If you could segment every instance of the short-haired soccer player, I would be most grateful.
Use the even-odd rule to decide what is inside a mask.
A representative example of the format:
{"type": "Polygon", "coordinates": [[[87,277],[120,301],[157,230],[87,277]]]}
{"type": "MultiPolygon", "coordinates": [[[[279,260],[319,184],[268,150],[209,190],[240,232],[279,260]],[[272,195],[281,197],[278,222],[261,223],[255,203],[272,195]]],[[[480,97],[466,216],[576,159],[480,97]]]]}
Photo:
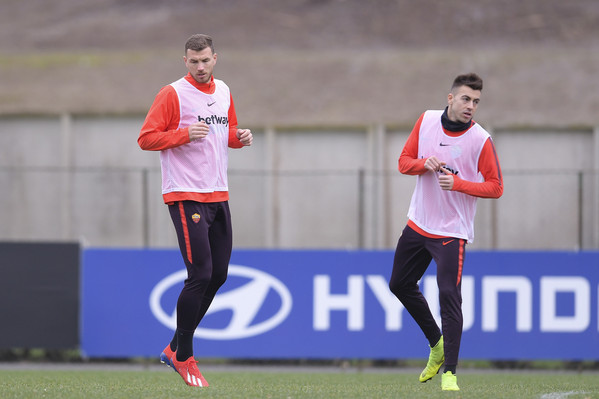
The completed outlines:
{"type": "Polygon", "coordinates": [[[490,134],[472,119],[478,107],[483,86],[482,78],[473,73],[456,76],[447,99],[448,104],[445,110],[429,110],[423,113],[416,123],[404,147],[399,159],[399,171],[404,174],[418,176],[408,212],[408,223],[398,240],[389,287],[421,328],[431,348],[428,363],[418,379],[423,383],[435,377],[444,362],[445,366],[442,376],[442,390],[459,390],[456,374],[463,322],[462,314],[461,281],[466,243],[472,241],[477,198],[499,198],[503,192],[503,181],[499,162],[490,134]],[[438,327],[418,284],[433,258],[436,262],[442,327],[438,327]]]}
{"type": "Polygon", "coordinates": [[[237,119],[232,97],[228,85],[212,76],[217,59],[211,36],[196,34],[187,39],[183,60],[188,71],[186,76],[162,88],[156,97],[147,115],[137,142],[143,150],[160,151],[163,201],[167,204],[178,238],[179,246],[188,274],[177,302],[177,328],[171,341],[160,355],[161,361],[174,368],[188,385],[205,388],[208,384],[198,369],[193,354],[193,334],[209,307],[217,291],[226,280],[232,248],[232,237],[227,175],[228,157],[228,147],[237,148],[251,145],[253,137],[250,129],[237,129],[237,119]]]}

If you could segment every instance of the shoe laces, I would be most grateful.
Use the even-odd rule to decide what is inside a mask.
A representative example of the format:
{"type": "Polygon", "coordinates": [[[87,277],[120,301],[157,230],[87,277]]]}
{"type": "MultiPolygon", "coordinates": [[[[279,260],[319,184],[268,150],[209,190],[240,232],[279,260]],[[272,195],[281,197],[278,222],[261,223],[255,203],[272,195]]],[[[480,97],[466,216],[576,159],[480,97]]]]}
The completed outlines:
{"type": "Polygon", "coordinates": [[[188,373],[198,376],[200,375],[200,372],[197,366],[198,362],[192,356],[187,362],[188,373]]]}

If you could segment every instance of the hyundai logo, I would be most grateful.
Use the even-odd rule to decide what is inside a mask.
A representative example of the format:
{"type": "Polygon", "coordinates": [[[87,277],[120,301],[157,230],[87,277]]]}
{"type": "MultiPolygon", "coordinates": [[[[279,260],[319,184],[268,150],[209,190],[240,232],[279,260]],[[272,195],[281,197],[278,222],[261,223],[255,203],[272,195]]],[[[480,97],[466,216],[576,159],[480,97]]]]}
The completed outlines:
{"type": "MultiPolygon", "coordinates": [[[[217,329],[197,327],[194,336],[200,338],[218,340],[225,340],[246,338],[264,333],[274,328],[284,321],[290,312],[292,305],[292,299],[289,291],[283,283],[268,273],[245,266],[237,265],[229,265],[229,277],[234,276],[246,278],[249,282],[228,291],[216,295],[206,315],[227,309],[233,313],[227,327],[217,329]],[[279,296],[281,304],[277,312],[266,320],[255,323],[256,317],[265,304],[266,298],[272,290],[279,296]]],[[[169,313],[161,306],[161,298],[170,288],[183,282],[187,277],[187,270],[181,270],[170,275],[161,280],[153,289],[150,295],[149,302],[150,308],[155,317],[164,325],[173,330],[176,330],[176,308],[169,313]]]]}

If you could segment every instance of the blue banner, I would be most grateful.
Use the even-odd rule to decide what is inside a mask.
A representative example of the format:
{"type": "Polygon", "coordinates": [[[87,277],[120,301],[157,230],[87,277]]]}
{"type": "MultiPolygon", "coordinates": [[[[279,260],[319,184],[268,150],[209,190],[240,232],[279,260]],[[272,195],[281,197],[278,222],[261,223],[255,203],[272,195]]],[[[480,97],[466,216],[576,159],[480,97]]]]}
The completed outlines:
{"type": "MultiPolygon", "coordinates": [[[[419,358],[428,356],[427,342],[416,324],[389,290],[388,285],[393,259],[393,251],[295,251],[239,250],[233,252],[227,281],[217,295],[208,313],[196,331],[194,346],[197,357],[252,358],[363,358],[378,359],[419,358]]],[[[462,282],[464,329],[460,354],[461,359],[552,359],[579,360],[599,358],[599,252],[472,252],[467,253],[462,282]]],[[[124,250],[86,249],[83,254],[81,339],[83,352],[90,357],[156,357],[170,340],[176,327],[176,302],[186,274],[179,250],[124,250]]],[[[419,284],[438,320],[438,294],[435,277],[436,267],[434,261],[419,284]]]]}

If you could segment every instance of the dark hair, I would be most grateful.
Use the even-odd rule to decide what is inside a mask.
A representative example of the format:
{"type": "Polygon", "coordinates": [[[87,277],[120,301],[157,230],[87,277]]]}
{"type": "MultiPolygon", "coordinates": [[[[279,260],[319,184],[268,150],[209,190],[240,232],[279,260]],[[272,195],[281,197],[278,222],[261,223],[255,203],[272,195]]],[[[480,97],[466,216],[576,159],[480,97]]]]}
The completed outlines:
{"type": "Polygon", "coordinates": [[[474,90],[482,91],[483,87],[483,82],[481,78],[477,74],[473,73],[469,73],[467,74],[463,74],[456,77],[452,85],[451,90],[455,89],[455,88],[463,86],[467,86],[474,90]]]}
{"type": "Polygon", "coordinates": [[[213,53],[215,52],[212,39],[210,36],[203,34],[194,34],[188,39],[185,45],[185,54],[187,54],[187,50],[190,49],[194,51],[201,51],[209,47],[213,53]]]}

